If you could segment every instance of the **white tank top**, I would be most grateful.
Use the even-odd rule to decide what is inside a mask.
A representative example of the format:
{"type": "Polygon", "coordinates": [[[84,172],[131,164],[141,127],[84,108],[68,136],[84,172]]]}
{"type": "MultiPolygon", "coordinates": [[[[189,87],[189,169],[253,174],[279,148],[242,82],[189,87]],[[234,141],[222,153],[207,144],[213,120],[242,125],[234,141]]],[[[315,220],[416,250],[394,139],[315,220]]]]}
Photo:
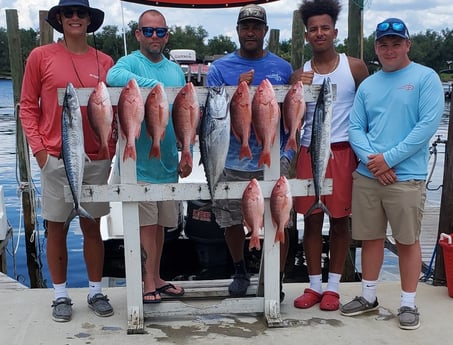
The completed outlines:
{"type": "MultiPolygon", "coordinates": [[[[331,133],[331,143],[344,142],[349,140],[348,132],[349,124],[349,114],[353,103],[354,97],[356,91],[355,82],[351,72],[347,56],[343,53],[338,56],[340,60],[336,69],[328,74],[314,74],[313,84],[322,84],[325,77],[329,77],[332,84],[336,84],[336,96],[333,105],[333,111],[331,133]]],[[[311,139],[312,125],[314,110],[317,102],[306,102],[307,108],[304,120],[303,132],[301,139],[301,145],[307,147],[310,145],[311,139]]],[[[304,71],[308,71],[312,70],[310,59],[304,65],[304,71]]]]}

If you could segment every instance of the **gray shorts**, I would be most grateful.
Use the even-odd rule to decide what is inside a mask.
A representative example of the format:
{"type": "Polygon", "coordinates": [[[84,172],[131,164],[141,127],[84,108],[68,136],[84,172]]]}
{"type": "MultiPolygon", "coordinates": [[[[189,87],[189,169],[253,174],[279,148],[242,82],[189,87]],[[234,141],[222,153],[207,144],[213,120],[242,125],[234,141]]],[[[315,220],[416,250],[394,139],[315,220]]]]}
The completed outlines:
{"type": "Polygon", "coordinates": [[[404,181],[385,186],[381,185],[377,180],[369,178],[354,172],[353,177],[352,204],[352,237],[356,240],[367,240],[384,239],[386,235],[387,223],[389,223],[392,231],[392,236],[400,243],[406,245],[412,244],[419,239],[426,195],[425,181],[419,180],[404,181]]]}
{"type": "MultiPolygon", "coordinates": [[[[242,225],[243,221],[241,205],[242,201],[241,199],[220,199],[215,201],[215,204],[212,209],[216,219],[217,224],[222,228],[230,227],[236,225],[242,225]]],[[[260,171],[246,172],[228,169],[224,169],[223,173],[218,182],[237,181],[249,181],[253,178],[260,180],[264,180],[264,171],[260,171]]],[[[284,156],[280,161],[280,174],[289,177],[290,164],[289,160],[284,156]]],[[[287,227],[291,227],[293,222],[292,221],[293,217],[291,217],[287,227]]]]}
{"type": "MultiPolygon", "coordinates": [[[[47,160],[44,166],[41,170],[42,218],[55,222],[65,222],[73,207],[73,202],[65,202],[64,193],[64,186],[69,184],[66,175],[63,160],[48,154],[47,160]]],[[[97,160],[95,161],[86,161],[82,183],[86,185],[103,185],[107,183],[109,173],[111,164],[111,160],[97,160]]],[[[95,218],[99,218],[109,213],[110,209],[108,202],[92,202],[88,203],[81,203],[82,207],[95,218]]]]}

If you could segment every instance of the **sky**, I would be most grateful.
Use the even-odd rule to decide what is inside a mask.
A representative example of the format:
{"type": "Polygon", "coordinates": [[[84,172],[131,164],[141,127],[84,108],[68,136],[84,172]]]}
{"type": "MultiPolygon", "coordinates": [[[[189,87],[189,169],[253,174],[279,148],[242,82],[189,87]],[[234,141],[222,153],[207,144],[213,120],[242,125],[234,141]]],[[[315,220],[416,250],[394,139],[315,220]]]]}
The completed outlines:
{"type": "MultiPolygon", "coordinates": [[[[164,7],[155,7],[125,2],[118,0],[91,0],[89,5],[103,10],[105,14],[104,25],[116,25],[120,29],[127,26],[130,21],[138,21],[138,17],[145,9],[154,8],[160,10],[166,18],[169,26],[175,25],[183,27],[187,25],[195,27],[202,26],[208,33],[210,38],[220,35],[225,35],[231,37],[233,41],[238,42],[235,30],[237,15],[240,8],[216,9],[179,9],[164,7]]],[[[453,29],[453,7],[450,0],[363,0],[364,7],[363,14],[363,34],[365,38],[373,33],[376,24],[389,17],[398,17],[405,21],[410,33],[425,33],[428,29],[439,32],[444,29],[453,29]]],[[[25,29],[31,28],[39,30],[39,10],[48,10],[53,6],[58,4],[58,0],[0,0],[0,27],[6,28],[6,9],[16,9],[18,13],[19,27],[25,29]]],[[[269,29],[280,29],[280,41],[290,39],[293,13],[301,2],[301,0],[280,0],[262,5],[267,11],[269,29]]],[[[338,36],[341,43],[347,36],[348,0],[341,0],[342,8],[337,24],[338,36]]],[[[55,38],[59,38],[59,34],[55,32],[55,38]]]]}

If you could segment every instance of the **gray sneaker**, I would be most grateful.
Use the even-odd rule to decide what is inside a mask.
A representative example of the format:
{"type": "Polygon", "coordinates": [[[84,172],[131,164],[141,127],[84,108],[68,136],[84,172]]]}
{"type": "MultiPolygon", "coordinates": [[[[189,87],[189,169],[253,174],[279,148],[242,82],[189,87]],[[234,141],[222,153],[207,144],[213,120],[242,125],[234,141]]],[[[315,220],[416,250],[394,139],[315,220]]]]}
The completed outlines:
{"type": "Polygon", "coordinates": [[[419,313],[417,307],[413,308],[405,306],[402,306],[402,307],[398,309],[399,327],[402,329],[409,330],[413,330],[419,328],[420,324],[419,313]]]}
{"type": "Polygon", "coordinates": [[[374,303],[371,303],[361,296],[356,296],[352,301],[340,307],[340,313],[345,316],[353,316],[358,315],[376,310],[379,308],[377,297],[374,303]]]}
{"type": "Polygon", "coordinates": [[[88,294],[87,301],[89,308],[93,310],[96,315],[102,317],[106,317],[110,316],[114,314],[113,307],[110,305],[109,300],[106,295],[104,295],[101,293],[96,293],[91,299],[88,294]]]}
{"type": "Polygon", "coordinates": [[[51,306],[53,309],[52,315],[52,319],[57,322],[67,322],[71,320],[72,316],[72,306],[71,299],[66,297],[61,297],[59,298],[58,298],[54,301],[53,302],[51,306]]]}

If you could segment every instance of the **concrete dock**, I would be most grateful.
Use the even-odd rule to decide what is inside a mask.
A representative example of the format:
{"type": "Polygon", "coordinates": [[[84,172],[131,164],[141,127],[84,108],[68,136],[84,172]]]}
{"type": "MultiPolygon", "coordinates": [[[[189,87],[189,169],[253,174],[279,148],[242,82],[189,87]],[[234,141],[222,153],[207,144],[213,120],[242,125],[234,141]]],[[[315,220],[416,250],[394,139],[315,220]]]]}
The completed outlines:
{"type": "MultiPolygon", "coordinates": [[[[400,284],[396,281],[383,281],[378,284],[378,297],[381,307],[379,311],[355,317],[347,317],[340,315],[339,311],[329,312],[321,311],[318,304],[309,310],[301,310],[293,307],[293,300],[309,285],[305,283],[283,284],[286,297],[281,306],[281,316],[286,327],[278,328],[268,328],[261,314],[236,314],[145,319],[145,334],[127,335],[126,287],[104,288],[115,309],[115,314],[107,318],[96,317],[86,304],[87,288],[69,289],[73,304],[73,321],[66,323],[56,323],[51,318],[51,301],[53,294],[52,289],[30,289],[0,274],[0,299],[1,303],[0,324],[0,336],[2,344],[15,345],[52,345],[93,344],[98,345],[135,344],[227,344],[336,344],[341,345],[406,344],[410,345],[425,344],[447,345],[453,343],[452,324],[451,318],[453,305],[453,299],[448,296],[447,288],[443,286],[435,287],[429,283],[420,283],[417,293],[417,303],[421,316],[421,326],[418,330],[406,331],[399,329],[396,314],[399,304],[400,284]]],[[[345,303],[360,293],[361,283],[342,283],[340,288],[341,302],[345,303]]],[[[184,300],[183,302],[201,307],[219,302],[215,300],[184,300]]]]}

